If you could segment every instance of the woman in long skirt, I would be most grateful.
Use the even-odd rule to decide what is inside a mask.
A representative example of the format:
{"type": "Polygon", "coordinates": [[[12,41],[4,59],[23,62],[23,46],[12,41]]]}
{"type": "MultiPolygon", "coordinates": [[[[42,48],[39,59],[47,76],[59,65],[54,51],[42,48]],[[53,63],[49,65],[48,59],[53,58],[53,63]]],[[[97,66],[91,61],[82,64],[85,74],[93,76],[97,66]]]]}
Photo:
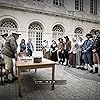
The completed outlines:
{"type": "Polygon", "coordinates": [[[57,45],[56,41],[52,40],[52,46],[51,44],[50,48],[51,60],[56,61],[58,61],[57,54],[57,45]]]}

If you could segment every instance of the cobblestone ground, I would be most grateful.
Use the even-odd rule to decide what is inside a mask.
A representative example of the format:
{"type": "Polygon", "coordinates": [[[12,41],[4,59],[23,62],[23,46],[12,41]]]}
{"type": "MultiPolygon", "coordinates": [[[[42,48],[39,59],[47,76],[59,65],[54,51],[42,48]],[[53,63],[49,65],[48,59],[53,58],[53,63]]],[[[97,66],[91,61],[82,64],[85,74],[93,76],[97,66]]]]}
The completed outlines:
{"type": "Polygon", "coordinates": [[[100,100],[100,82],[90,80],[82,78],[80,78],[71,74],[70,74],[64,70],[64,66],[60,65],[56,65],[55,75],[55,79],[58,80],[66,80],[66,85],[55,85],[55,88],[52,92],[51,87],[51,85],[37,85],[33,84],[33,80],[36,79],[47,79],[47,80],[51,79],[51,70],[50,68],[44,69],[38,69],[36,74],[35,72],[34,74],[34,70],[29,72],[22,73],[22,93],[23,97],[21,99],[18,95],[18,92],[17,81],[11,84],[4,84],[4,86],[1,86],[0,84],[0,100],[100,100]]]}

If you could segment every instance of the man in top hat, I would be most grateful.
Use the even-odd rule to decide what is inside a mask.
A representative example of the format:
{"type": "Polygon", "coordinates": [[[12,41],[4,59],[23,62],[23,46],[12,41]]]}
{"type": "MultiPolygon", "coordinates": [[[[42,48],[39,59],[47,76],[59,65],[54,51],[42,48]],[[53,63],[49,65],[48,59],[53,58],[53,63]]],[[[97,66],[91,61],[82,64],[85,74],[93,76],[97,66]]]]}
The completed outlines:
{"type": "Polygon", "coordinates": [[[60,64],[61,62],[62,66],[65,61],[64,54],[64,43],[62,38],[59,38],[58,40],[59,42],[57,46],[58,48],[58,53],[57,51],[58,56],[58,60],[60,64]]]}
{"type": "Polygon", "coordinates": [[[65,65],[68,65],[69,56],[69,52],[71,49],[71,41],[70,41],[68,36],[66,36],[64,37],[66,41],[65,41],[64,45],[65,43],[64,49],[64,53],[65,61],[65,65]]]}
{"type": "Polygon", "coordinates": [[[11,31],[11,36],[10,34],[7,38],[4,46],[2,52],[5,63],[6,75],[7,73],[5,80],[3,81],[10,83],[8,82],[12,82],[16,80],[18,78],[14,75],[13,68],[13,60],[12,59],[16,57],[17,49],[18,44],[17,46],[17,39],[20,37],[18,36],[22,34],[19,34],[19,33],[15,31],[11,31]],[[8,76],[9,72],[10,72],[12,76],[12,80],[8,79],[8,76]]]}
{"type": "Polygon", "coordinates": [[[93,35],[89,33],[88,34],[87,32],[86,37],[90,39],[91,38],[93,38],[93,35]]]}
{"type": "Polygon", "coordinates": [[[93,66],[94,72],[98,72],[99,77],[100,75],[100,30],[96,30],[95,32],[96,38],[94,43],[93,50],[92,50],[94,55],[93,56],[94,65],[93,66]]]}

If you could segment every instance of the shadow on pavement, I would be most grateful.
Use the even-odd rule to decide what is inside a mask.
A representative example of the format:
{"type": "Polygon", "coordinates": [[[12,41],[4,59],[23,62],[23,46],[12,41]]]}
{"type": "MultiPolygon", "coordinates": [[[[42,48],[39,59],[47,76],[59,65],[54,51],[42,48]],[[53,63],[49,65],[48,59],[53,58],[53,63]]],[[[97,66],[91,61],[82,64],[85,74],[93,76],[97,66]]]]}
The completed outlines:
{"type": "Polygon", "coordinates": [[[72,67],[65,66],[64,69],[65,71],[71,74],[81,78],[92,80],[100,82],[100,75],[99,77],[97,73],[93,74],[89,72],[87,71],[89,70],[83,70],[75,68],[70,68],[72,67]]]}

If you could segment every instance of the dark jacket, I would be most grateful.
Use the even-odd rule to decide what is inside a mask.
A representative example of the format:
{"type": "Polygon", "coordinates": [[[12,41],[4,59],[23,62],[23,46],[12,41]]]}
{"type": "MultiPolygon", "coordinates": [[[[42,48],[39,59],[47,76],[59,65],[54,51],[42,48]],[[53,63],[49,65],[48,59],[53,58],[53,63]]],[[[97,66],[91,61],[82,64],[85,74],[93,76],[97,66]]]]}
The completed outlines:
{"type": "Polygon", "coordinates": [[[100,37],[97,37],[95,40],[95,44],[94,45],[99,56],[100,58],[100,37]]]}
{"type": "Polygon", "coordinates": [[[82,46],[83,50],[86,50],[86,53],[92,52],[92,50],[94,43],[93,39],[89,39],[85,40],[82,46]]]}
{"type": "Polygon", "coordinates": [[[15,38],[11,35],[8,37],[7,37],[4,47],[2,51],[2,55],[3,54],[9,57],[14,58],[15,54],[16,52],[17,54],[17,48],[18,46],[15,38]]]}
{"type": "Polygon", "coordinates": [[[22,52],[26,51],[26,44],[24,43],[20,43],[20,52],[22,52]]]}
{"type": "Polygon", "coordinates": [[[34,48],[33,49],[33,44],[31,43],[27,43],[27,51],[30,52],[30,51],[33,52],[34,48]]]}

